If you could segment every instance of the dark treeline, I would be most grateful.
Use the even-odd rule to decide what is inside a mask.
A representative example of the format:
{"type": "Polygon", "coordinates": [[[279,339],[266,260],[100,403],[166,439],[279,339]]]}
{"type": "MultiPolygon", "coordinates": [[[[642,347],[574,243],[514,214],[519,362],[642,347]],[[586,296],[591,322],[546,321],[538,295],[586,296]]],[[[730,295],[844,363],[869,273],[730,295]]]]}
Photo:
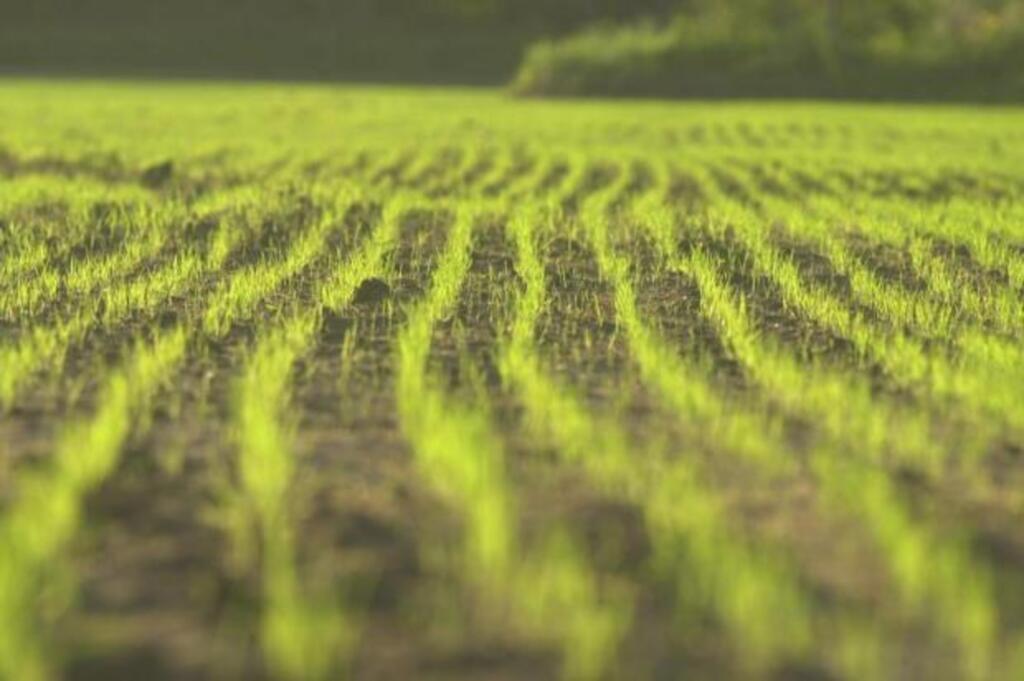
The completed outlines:
{"type": "Polygon", "coordinates": [[[0,0],[0,71],[95,75],[147,75],[500,84],[515,80],[515,90],[530,94],[680,96],[814,96],[1016,100],[1024,90],[1024,2],[1017,0],[174,0],[0,0]]]}
{"type": "Polygon", "coordinates": [[[530,50],[514,84],[517,91],[530,94],[729,97],[771,96],[982,101],[1022,101],[1024,90],[1024,3],[1019,0],[689,0],[670,16],[648,21],[603,22],[559,41],[543,41],[530,50]]]}

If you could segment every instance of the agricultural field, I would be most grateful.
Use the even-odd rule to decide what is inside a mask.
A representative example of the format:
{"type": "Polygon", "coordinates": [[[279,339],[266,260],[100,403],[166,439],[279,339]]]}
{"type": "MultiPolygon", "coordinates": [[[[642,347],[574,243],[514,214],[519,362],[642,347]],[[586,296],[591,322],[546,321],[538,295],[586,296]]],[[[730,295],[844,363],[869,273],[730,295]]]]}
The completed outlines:
{"type": "Polygon", "coordinates": [[[0,679],[489,679],[1024,679],[1024,110],[880,105],[517,101],[495,92],[269,85],[104,83],[6,80],[0,91],[0,679]]]}

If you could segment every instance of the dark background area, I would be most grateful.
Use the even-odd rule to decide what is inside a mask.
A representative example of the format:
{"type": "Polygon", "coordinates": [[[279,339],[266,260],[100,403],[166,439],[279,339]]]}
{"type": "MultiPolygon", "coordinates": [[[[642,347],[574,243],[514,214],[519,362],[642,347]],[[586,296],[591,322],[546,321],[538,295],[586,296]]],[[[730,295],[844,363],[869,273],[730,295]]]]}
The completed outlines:
{"type": "Polygon", "coordinates": [[[0,0],[0,73],[67,76],[186,77],[486,85],[510,85],[514,93],[536,96],[764,97],[1024,102],[1024,0],[171,0],[0,0]]]}
{"type": "Polygon", "coordinates": [[[505,83],[514,74],[526,48],[537,39],[557,37],[600,20],[620,20],[669,13],[677,3],[665,0],[221,0],[0,0],[0,71],[61,75],[167,76],[488,84],[505,83]]]}

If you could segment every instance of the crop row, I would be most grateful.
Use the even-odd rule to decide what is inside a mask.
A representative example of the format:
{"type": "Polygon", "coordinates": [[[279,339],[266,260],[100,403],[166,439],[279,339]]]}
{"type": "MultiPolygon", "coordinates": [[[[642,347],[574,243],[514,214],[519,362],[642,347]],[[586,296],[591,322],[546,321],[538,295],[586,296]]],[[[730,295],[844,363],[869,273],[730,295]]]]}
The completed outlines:
{"type": "Polygon", "coordinates": [[[258,629],[264,667],[281,678],[325,678],[355,663],[361,632],[373,626],[373,599],[346,596],[347,585],[311,578],[298,485],[309,463],[299,385],[330,334],[341,328],[339,383],[356,380],[352,349],[384,318],[386,338],[376,346],[394,400],[379,417],[400,433],[419,483],[453,521],[458,538],[429,578],[456,582],[458,605],[487,623],[557,650],[566,676],[592,679],[610,671],[641,618],[640,595],[668,592],[679,637],[707,617],[750,675],[805,662],[854,679],[893,673],[906,646],[954,650],[956,676],[981,679],[1018,668],[1021,642],[999,557],[979,550],[969,522],[950,529],[932,506],[949,499],[1013,520],[1017,499],[995,474],[1024,434],[1020,345],[1024,317],[1018,205],[975,192],[964,179],[962,196],[937,203],[923,190],[872,191],[879,172],[862,168],[856,188],[830,167],[738,162],[721,157],[560,153],[443,145],[334,159],[337,179],[282,170],[267,189],[246,182],[197,194],[141,192],[84,181],[18,177],[0,198],[4,223],[0,295],[0,400],[12,429],[42,430],[53,451],[42,461],[13,461],[0,483],[0,675],[42,679],[54,672],[55,629],[75,609],[73,560],[88,526],[88,499],[123,472],[123,453],[150,430],[191,362],[210,362],[218,402],[206,419],[228,456],[229,484],[212,499],[226,542],[258,578],[258,629]],[[551,479],[522,485],[519,459],[546,460],[557,475],[635,510],[650,549],[646,569],[623,576],[600,566],[572,518],[529,508],[551,479]],[[773,534],[743,515],[742,506],[761,489],[808,490],[804,509],[775,508],[782,522],[824,535],[838,527],[881,585],[864,591],[820,571],[793,536],[773,534]],[[477,269],[485,229],[495,232],[508,277],[477,269]],[[646,300],[690,296],[697,301],[682,320],[653,316],[646,300]],[[453,320],[490,326],[479,351],[457,346],[453,320]],[[703,329],[690,348],[668,333],[674,323],[703,329]],[[523,520],[533,511],[546,518],[540,533],[523,520]]]}

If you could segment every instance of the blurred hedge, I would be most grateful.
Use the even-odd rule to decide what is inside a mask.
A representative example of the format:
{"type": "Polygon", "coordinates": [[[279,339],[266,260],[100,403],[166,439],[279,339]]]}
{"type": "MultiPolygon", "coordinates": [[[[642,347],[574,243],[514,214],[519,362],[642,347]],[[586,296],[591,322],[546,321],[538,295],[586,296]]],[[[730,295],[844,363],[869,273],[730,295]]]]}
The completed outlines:
{"type": "Polygon", "coordinates": [[[510,88],[522,95],[701,97],[794,97],[984,101],[1024,101],[1024,3],[975,0],[889,0],[855,3],[836,0],[736,0],[694,4],[667,22],[644,21],[623,25],[603,23],[560,40],[539,42],[529,50],[510,88]]]}

